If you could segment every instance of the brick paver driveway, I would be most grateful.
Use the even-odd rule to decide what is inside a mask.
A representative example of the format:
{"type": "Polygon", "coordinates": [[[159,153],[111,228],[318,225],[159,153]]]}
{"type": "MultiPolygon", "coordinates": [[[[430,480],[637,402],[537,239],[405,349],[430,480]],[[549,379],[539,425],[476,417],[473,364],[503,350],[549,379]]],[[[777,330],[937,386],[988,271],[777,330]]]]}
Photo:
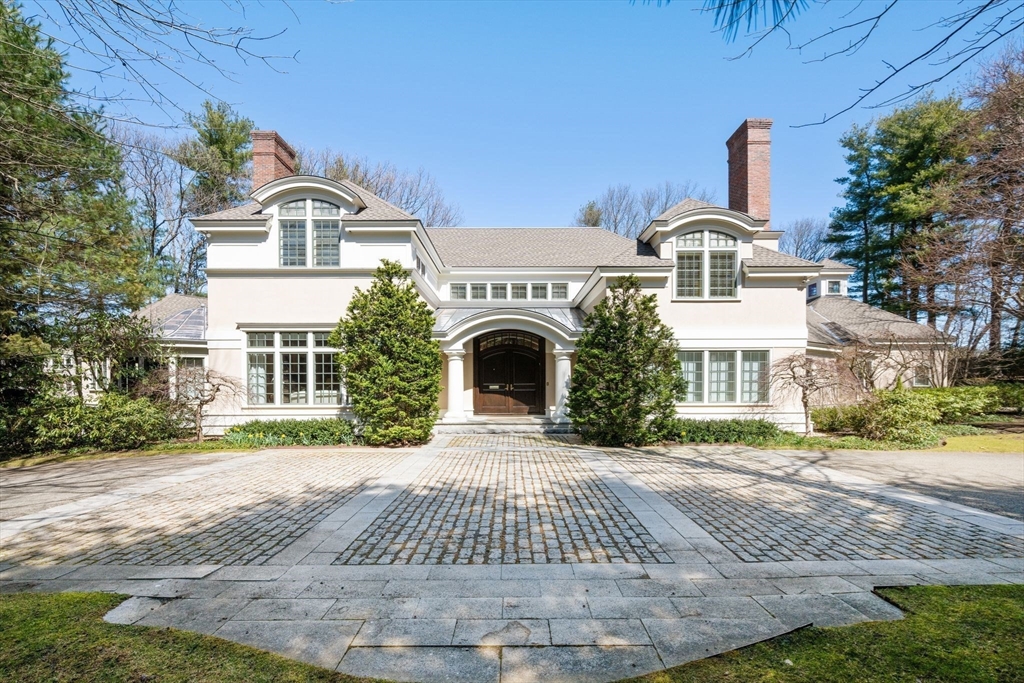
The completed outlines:
{"type": "Polygon", "coordinates": [[[135,474],[121,484],[86,485],[74,496],[76,474],[88,481],[90,462],[0,473],[5,509],[25,512],[0,522],[0,590],[108,590],[134,595],[107,617],[114,622],[172,626],[209,633],[357,675],[405,680],[606,681],[653,671],[774,636],[806,624],[836,625],[901,616],[870,591],[878,585],[1024,582],[1024,523],[875,483],[774,453],[744,448],[598,449],[580,446],[569,437],[533,435],[448,435],[419,450],[281,450],[165,462],[142,478],[143,464],[123,462],[135,474]],[[41,505],[49,486],[60,495],[50,506],[41,505]]]}

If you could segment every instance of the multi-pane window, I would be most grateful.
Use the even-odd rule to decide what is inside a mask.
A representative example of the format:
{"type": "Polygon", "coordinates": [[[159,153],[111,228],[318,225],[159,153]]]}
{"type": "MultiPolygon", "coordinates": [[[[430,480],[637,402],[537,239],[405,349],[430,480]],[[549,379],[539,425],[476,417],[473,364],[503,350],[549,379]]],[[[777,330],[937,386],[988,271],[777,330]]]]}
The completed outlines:
{"type": "MultiPolygon", "coordinates": [[[[313,265],[319,267],[338,267],[340,263],[340,223],[336,220],[313,220],[313,265]]],[[[314,216],[317,211],[314,200],[314,216]]]]}
{"type": "Polygon", "coordinates": [[[708,402],[717,403],[734,402],[736,398],[736,351],[709,351],[708,367],[709,371],[708,376],[709,381],[708,402]]]}
{"type": "Polygon", "coordinates": [[[827,294],[834,295],[841,294],[841,281],[828,281],[828,285],[827,294]]]}
{"type": "Polygon", "coordinates": [[[486,284],[471,284],[471,298],[474,300],[487,300],[487,289],[488,289],[486,284]]]}
{"type": "Polygon", "coordinates": [[[932,385],[931,378],[931,367],[927,365],[923,364],[917,366],[914,371],[913,386],[918,387],[929,387],[932,385]]]}
{"type": "Polygon", "coordinates": [[[500,300],[507,299],[507,284],[490,284],[491,299],[500,300]]]}
{"type": "Polygon", "coordinates": [[[526,284],[511,284],[511,298],[514,300],[526,300],[528,297],[528,289],[526,284]]]}
{"type": "Polygon", "coordinates": [[[467,284],[450,284],[450,298],[453,300],[467,300],[467,284]]]}
{"type": "Polygon", "coordinates": [[[278,211],[279,217],[305,217],[306,213],[306,201],[301,199],[281,204],[279,207],[278,211]]]}
{"type": "Polygon", "coordinates": [[[281,353],[281,370],[282,404],[307,404],[307,353],[281,353]]]}
{"type": "Polygon", "coordinates": [[[314,404],[341,404],[341,384],[338,365],[335,353],[314,353],[315,373],[314,398],[314,404]]]}
{"type": "Polygon", "coordinates": [[[304,348],[307,346],[308,341],[306,332],[280,332],[281,347],[304,348]]]}
{"type": "Polygon", "coordinates": [[[568,299],[568,283],[553,283],[551,286],[551,299],[556,300],[564,300],[568,299]]]}
{"type": "Polygon", "coordinates": [[[768,385],[769,355],[767,351],[742,351],[741,356],[741,403],[763,403],[768,401],[768,385]]]}
{"type": "Polygon", "coordinates": [[[310,347],[310,332],[283,332],[259,332],[247,334],[247,344],[250,349],[266,349],[266,352],[250,351],[247,355],[248,370],[247,374],[249,405],[258,405],[280,403],[286,405],[306,405],[310,403],[310,387],[312,387],[312,403],[322,405],[337,405],[343,401],[343,392],[336,357],[336,350],[329,348],[330,332],[312,332],[312,351],[310,347]]]}
{"type": "Polygon", "coordinates": [[[703,351],[681,351],[678,355],[681,366],[681,373],[687,384],[687,389],[685,401],[691,403],[698,403],[703,402],[704,374],[703,351]]]}
{"type": "Polygon", "coordinates": [[[248,371],[247,375],[248,395],[248,403],[257,405],[275,403],[274,370],[274,353],[248,353],[248,371]]]}
{"type": "Polygon", "coordinates": [[[280,244],[280,266],[296,266],[301,267],[306,265],[306,220],[279,220],[280,244]]]}
{"type": "Polygon", "coordinates": [[[677,271],[676,294],[677,298],[701,298],[703,294],[703,252],[678,252],[677,257],[677,271]]]}
{"type": "Polygon", "coordinates": [[[274,346],[274,332],[251,332],[247,334],[247,346],[255,348],[265,348],[274,346]]]}
{"type": "Polygon", "coordinates": [[[531,298],[535,300],[542,300],[548,298],[548,287],[546,283],[533,283],[531,286],[531,298]]]}
{"type": "Polygon", "coordinates": [[[676,298],[735,298],[737,294],[737,282],[739,258],[737,240],[733,236],[717,231],[695,231],[676,237],[676,298]]]}
{"type": "Polygon", "coordinates": [[[312,217],[336,217],[340,216],[340,210],[339,206],[329,202],[321,200],[312,200],[312,217]]]}

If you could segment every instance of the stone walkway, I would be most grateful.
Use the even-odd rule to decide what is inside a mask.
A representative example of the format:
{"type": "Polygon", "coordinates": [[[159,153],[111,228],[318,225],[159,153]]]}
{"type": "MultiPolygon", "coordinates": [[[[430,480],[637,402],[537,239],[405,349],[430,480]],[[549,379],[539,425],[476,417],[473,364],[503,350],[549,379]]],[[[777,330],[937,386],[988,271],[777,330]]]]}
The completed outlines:
{"type": "Polygon", "coordinates": [[[63,487],[55,506],[39,507],[49,480],[73,481],[73,470],[0,471],[0,487],[9,510],[31,495],[30,513],[0,522],[0,591],[102,590],[134,596],[107,616],[109,621],[181,628],[212,634],[355,675],[414,681],[610,681],[658,670],[769,638],[810,623],[827,626],[901,617],[899,611],[870,592],[878,585],[1024,583],[1024,523],[794,460],[787,455],[744,448],[600,449],[578,446],[571,437],[532,435],[445,435],[419,450],[279,450],[201,460],[182,458],[179,470],[162,465],[152,477],[69,496],[63,487]]]}

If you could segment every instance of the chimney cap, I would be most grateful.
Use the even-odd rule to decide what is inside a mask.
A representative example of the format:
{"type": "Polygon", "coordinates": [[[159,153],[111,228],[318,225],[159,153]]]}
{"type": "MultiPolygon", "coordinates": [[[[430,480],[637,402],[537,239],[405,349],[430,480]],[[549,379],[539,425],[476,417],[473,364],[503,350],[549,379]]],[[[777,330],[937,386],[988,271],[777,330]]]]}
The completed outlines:
{"type": "Polygon", "coordinates": [[[250,134],[251,140],[268,140],[272,141],[278,146],[294,156],[297,154],[294,149],[287,141],[286,142],[276,130],[252,130],[250,134]]]}

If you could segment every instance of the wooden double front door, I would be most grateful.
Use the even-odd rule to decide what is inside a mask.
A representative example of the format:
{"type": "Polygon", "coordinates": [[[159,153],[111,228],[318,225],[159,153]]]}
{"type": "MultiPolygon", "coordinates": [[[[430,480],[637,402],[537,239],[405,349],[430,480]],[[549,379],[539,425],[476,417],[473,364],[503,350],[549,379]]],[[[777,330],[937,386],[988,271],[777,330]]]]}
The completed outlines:
{"type": "Polygon", "coordinates": [[[492,415],[543,414],[545,389],[544,372],[544,341],[541,337],[525,332],[506,330],[482,335],[474,340],[474,413],[492,415]]]}

